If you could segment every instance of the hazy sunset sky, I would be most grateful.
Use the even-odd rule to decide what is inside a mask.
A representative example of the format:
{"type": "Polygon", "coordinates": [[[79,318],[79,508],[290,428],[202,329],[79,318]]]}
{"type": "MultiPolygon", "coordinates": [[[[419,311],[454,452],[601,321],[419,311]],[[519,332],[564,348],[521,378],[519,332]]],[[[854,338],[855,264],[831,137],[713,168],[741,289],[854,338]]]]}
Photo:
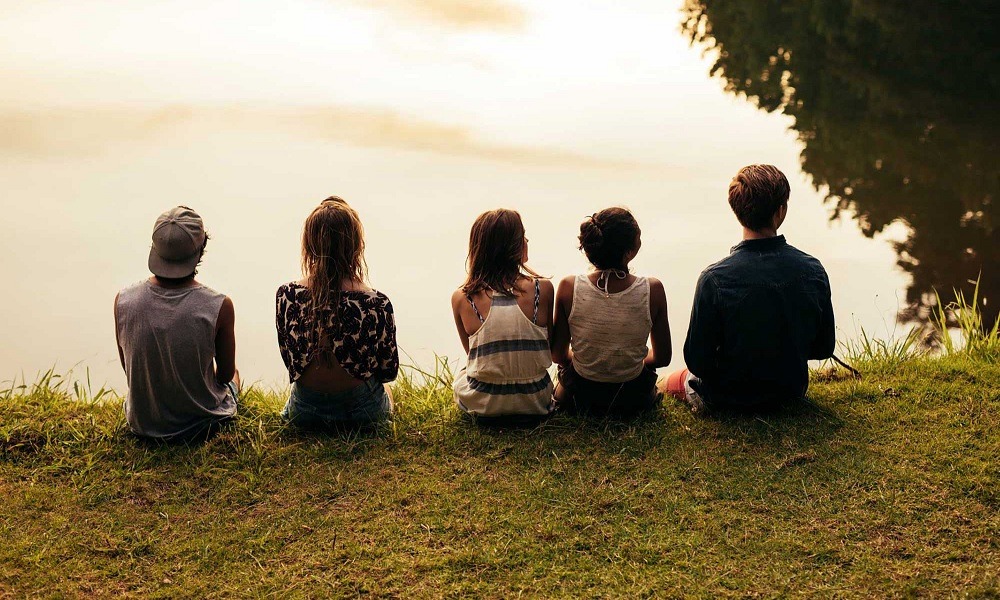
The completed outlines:
{"type": "Polygon", "coordinates": [[[531,242],[532,267],[557,277],[586,269],[575,242],[581,218],[605,206],[627,204],[643,226],[643,247],[634,267],[666,282],[677,366],[698,271],[725,254],[741,233],[724,199],[728,181],[740,166],[755,162],[774,163],[787,173],[793,189],[788,228],[792,242],[822,258],[830,271],[843,339],[855,333],[855,321],[879,332],[893,320],[904,281],[888,243],[865,239],[852,222],[828,223],[829,209],[799,170],[800,144],[782,115],[763,113],[707,76],[711,61],[679,34],[679,1],[628,0],[516,2],[509,0],[287,0],[276,2],[219,0],[0,0],[0,203],[11,226],[0,241],[0,279],[7,285],[0,309],[17,316],[0,333],[0,379],[81,361],[117,387],[123,383],[113,345],[111,302],[117,289],[148,275],[144,264],[155,215],[179,203],[198,209],[213,237],[200,277],[236,302],[240,368],[270,383],[283,380],[273,329],[274,289],[297,276],[301,222],[319,200],[334,193],[349,199],[365,222],[373,284],[394,299],[402,348],[423,365],[436,353],[460,358],[447,298],[463,277],[468,227],[480,211],[506,205],[522,212],[531,242]]]}
{"type": "MultiPolygon", "coordinates": [[[[292,126],[289,108],[302,107],[305,127],[324,135],[316,114],[348,115],[361,142],[414,147],[414,137],[436,136],[437,151],[487,154],[512,148],[532,148],[541,161],[584,155],[613,162],[662,163],[678,139],[697,145],[699,122],[721,103],[734,102],[718,93],[719,83],[706,81],[706,65],[677,33],[680,17],[677,1],[592,2],[550,1],[522,5],[508,0],[292,0],[274,3],[221,0],[130,1],[82,0],[78,2],[1,0],[0,19],[0,104],[6,112],[5,126],[12,128],[10,111],[43,112],[42,122],[54,116],[47,109],[77,109],[60,115],[86,122],[85,108],[103,110],[92,117],[108,135],[128,135],[128,121],[138,109],[155,112],[151,119],[196,115],[198,111],[254,107],[259,121],[292,126]],[[120,111],[124,123],[115,126],[110,108],[120,111]],[[281,118],[270,119],[267,109],[279,111],[281,118]]],[[[20,136],[30,115],[19,114],[20,136]]]]}

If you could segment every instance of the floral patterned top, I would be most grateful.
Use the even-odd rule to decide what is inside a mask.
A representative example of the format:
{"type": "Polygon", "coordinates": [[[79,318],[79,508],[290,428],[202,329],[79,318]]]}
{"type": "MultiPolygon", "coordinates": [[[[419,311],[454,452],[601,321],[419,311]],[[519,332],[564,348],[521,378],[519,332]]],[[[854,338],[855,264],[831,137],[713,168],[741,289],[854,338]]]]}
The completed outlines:
{"type": "MultiPolygon", "coordinates": [[[[340,321],[337,336],[332,345],[335,359],[346,371],[359,380],[368,381],[374,378],[381,382],[393,381],[397,376],[399,364],[393,308],[388,296],[376,291],[342,291],[340,302],[340,321]]],[[[309,301],[309,289],[293,281],[279,287],[276,296],[276,325],[280,354],[288,370],[291,383],[297,381],[313,359],[316,351],[312,333],[313,324],[309,301]]],[[[324,317],[332,324],[336,312],[329,310],[324,317]]]]}

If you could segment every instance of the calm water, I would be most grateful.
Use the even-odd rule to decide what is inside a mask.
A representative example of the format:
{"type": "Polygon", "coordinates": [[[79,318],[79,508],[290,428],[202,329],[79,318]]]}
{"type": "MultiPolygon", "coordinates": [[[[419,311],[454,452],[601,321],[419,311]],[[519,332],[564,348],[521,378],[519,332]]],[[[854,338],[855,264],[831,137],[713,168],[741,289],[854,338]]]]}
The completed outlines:
{"type": "Polygon", "coordinates": [[[545,9],[496,1],[501,13],[430,13],[366,9],[362,4],[291,2],[280,18],[250,9],[237,14],[233,31],[211,29],[213,12],[225,12],[228,2],[177,4],[168,16],[98,1],[85,16],[56,3],[20,4],[0,21],[1,39],[20,53],[0,53],[5,87],[19,91],[0,104],[0,206],[3,210],[0,379],[81,362],[98,382],[124,387],[114,347],[112,300],[118,288],[144,277],[151,222],[164,208],[183,203],[201,212],[212,237],[199,279],[234,298],[237,311],[238,363],[246,377],[277,385],[284,379],[273,327],[273,294],[279,284],[297,277],[300,225],[315,203],[330,194],[343,195],[359,210],[366,227],[372,284],[393,298],[402,349],[421,365],[435,355],[462,356],[447,300],[463,276],[468,227],[479,212],[502,205],[520,210],[528,231],[532,267],[555,278],[586,269],[574,241],[580,219],[609,204],[629,205],[643,228],[643,248],[634,266],[666,283],[677,367],[695,280],[703,267],[725,255],[741,233],[725,202],[728,180],[744,164],[769,161],[786,171],[792,184],[790,216],[783,230],[790,242],[821,259],[831,274],[840,338],[853,338],[861,327],[882,337],[904,332],[897,320],[920,320],[933,302],[932,290],[966,286],[982,270],[987,298],[1000,297],[994,203],[998,195],[997,50],[990,37],[996,18],[961,20],[954,12],[906,28],[907,16],[867,7],[864,17],[832,12],[819,21],[806,2],[775,17],[753,9],[759,2],[732,3],[723,8],[668,2],[546,3],[545,9]],[[74,34],[55,46],[32,40],[71,24],[74,34]],[[345,35],[321,35],[325,26],[345,35]]]}

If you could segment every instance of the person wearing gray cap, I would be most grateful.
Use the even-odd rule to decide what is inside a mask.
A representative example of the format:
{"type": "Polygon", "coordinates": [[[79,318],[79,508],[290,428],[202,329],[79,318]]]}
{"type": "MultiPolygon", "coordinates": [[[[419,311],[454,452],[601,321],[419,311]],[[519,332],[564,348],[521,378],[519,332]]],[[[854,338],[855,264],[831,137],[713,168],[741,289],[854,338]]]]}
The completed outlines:
{"type": "Polygon", "coordinates": [[[234,307],[230,298],[200,283],[195,279],[208,239],[201,217],[189,207],[179,206],[160,214],[154,226],[148,264],[152,277],[122,289],[115,299],[115,322],[119,356],[127,377],[128,392],[124,405],[128,427],[139,436],[162,439],[188,439],[214,429],[215,425],[231,418],[236,414],[239,389],[239,376],[235,361],[234,307]]]}

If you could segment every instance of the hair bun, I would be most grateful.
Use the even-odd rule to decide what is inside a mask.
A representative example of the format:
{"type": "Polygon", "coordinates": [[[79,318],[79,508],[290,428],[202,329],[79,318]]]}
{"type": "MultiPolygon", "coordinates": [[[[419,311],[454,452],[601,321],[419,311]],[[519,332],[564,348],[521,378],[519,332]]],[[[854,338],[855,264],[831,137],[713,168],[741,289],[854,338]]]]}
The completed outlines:
{"type": "Polygon", "coordinates": [[[591,263],[599,269],[623,269],[627,262],[625,258],[631,251],[637,250],[640,230],[633,216],[627,209],[620,207],[611,207],[590,215],[581,223],[579,240],[580,246],[591,263]]]}
{"type": "Polygon", "coordinates": [[[588,237],[592,237],[593,243],[600,243],[603,239],[603,230],[599,222],[595,219],[595,215],[591,215],[587,220],[585,220],[581,228],[581,232],[587,234],[588,237]],[[590,230],[585,232],[584,229],[590,230]]]}

